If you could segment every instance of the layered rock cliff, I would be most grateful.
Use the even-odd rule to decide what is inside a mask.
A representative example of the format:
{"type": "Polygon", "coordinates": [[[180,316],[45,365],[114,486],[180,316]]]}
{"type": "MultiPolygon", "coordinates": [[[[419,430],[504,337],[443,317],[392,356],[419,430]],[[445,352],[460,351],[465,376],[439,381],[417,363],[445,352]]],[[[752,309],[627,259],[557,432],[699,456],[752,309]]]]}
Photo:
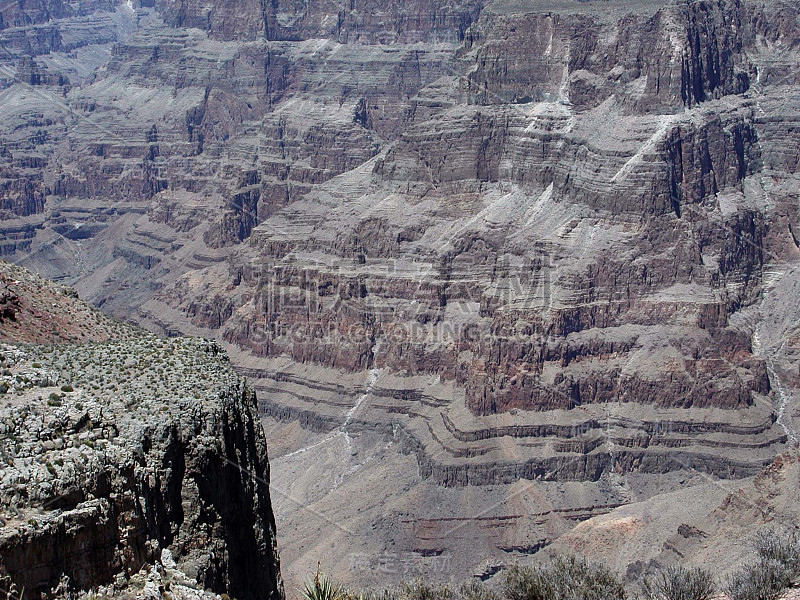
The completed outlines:
{"type": "MultiPolygon", "coordinates": [[[[609,470],[659,472],[691,466],[716,475],[737,476],[758,471],[793,433],[777,425],[767,361],[753,352],[750,328],[732,324],[729,317],[758,300],[767,264],[795,259],[798,251],[779,215],[793,208],[773,195],[764,176],[789,182],[795,168],[775,159],[775,148],[789,148],[768,120],[791,121],[796,108],[786,94],[795,62],[796,31],[763,23],[763,9],[749,3],[616,3],[605,13],[590,3],[527,3],[487,5],[454,49],[448,75],[420,88],[392,134],[370,124],[371,99],[356,103],[352,121],[382,139],[381,151],[358,167],[319,186],[252,229],[247,244],[228,255],[226,271],[216,266],[183,277],[156,298],[181,310],[196,326],[219,331],[225,340],[262,357],[290,357],[298,365],[319,364],[332,382],[339,372],[378,371],[397,377],[384,393],[395,400],[383,415],[372,405],[369,423],[390,424],[394,414],[425,415],[420,430],[406,423],[423,471],[444,483],[492,483],[539,477],[596,479],[609,470]],[[426,391],[418,376],[442,378],[446,394],[426,391]],[[509,465],[498,440],[515,439],[517,459],[509,465]],[[782,101],[781,117],[765,118],[764,102],[782,101]],[[725,423],[738,423],[749,414],[739,441],[725,423]],[[779,62],[765,48],[771,43],[787,48],[779,62]],[[759,77],[769,67],[775,85],[767,86],[759,77]],[[432,395],[431,409],[418,402],[432,395]]],[[[265,411],[337,411],[362,393],[335,388],[336,399],[296,391],[303,384],[282,366],[273,377],[268,366],[256,374],[266,379],[265,411]]],[[[306,103],[326,101],[332,81],[325,78],[306,103]]],[[[253,217],[237,199],[232,208],[253,217]]],[[[776,4],[779,15],[793,8],[776,4]]]]}
{"type": "MultiPolygon", "coordinates": [[[[361,2],[159,2],[86,6],[91,16],[37,13],[0,33],[12,53],[2,74],[3,208],[0,249],[14,260],[73,283],[103,309],[169,333],[200,333],[229,343],[236,366],[253,379],[271,426],[298,421],[344,452],[343,479],[366,467],[349,459],[355,435],[375,432],[415,458],[420,479],[453,488],[516,485],[521,479],[550,490],[580,481],[576,507],[560,491],[544,492],[536,513],[583,515],[658,493],[681,482],[754,475],[796,439],[798,233],[796,136],[800,35],[797,4],[780,0],[614,1],[569,0],[361,2]]],[[[524,539],[495,543],[496,556],[536,550],[560,527],[549,523],[524,539]]],[[[406,546],[444,552],[451,542],[435,536],[406,546]]],[[[300,441],[285,450],[289,467],[306,454],[300,441]]],[[[484,490],[453,490],[458,503],[484,490]]]]}

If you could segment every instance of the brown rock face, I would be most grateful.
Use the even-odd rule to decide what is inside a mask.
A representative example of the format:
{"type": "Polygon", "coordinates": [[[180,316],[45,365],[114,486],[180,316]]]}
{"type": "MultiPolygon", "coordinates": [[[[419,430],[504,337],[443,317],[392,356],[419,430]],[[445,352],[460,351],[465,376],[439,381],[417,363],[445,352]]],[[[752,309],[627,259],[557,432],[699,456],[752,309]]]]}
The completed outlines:
{"type": "MultiPolygon", "coordinates": [[[[93,81],[58,92],[84,113],[69,130],[69,118],[54,105],[50,122],[64,122],[66,131],[45,128],[48,206],[6,197],[18,216],[45,211],[36,240],[56,235],[52,248],[8,240],[9,252],[31,250],[30,259],[59,273],[71,270],[58,261],[80,239],[86,290],[114,311],[140,305],[154,296],[184,316],[153,319],[171,330],[187,320],[254,354],[351,372],[378,368],[395,374],[438,376],[451,383],[476,418],[522,409],[530,415],[627,403],[672,410],[721,409],[731,415],[748,406],[770,419],[772,384],[765,359],[753,354],[750,326],[730,321],[762,293],[766,265],[797,254],[776,214],[793,209],[765,190],[764,172],[776,183],[792,179],[798,164],[775,122],[794,118],[785,85],[792,85],[793,50],[777,56],[766,47],[797,47],[792,6],[774,2],[771,19],[760,5],[746,2],[622,3],[604,10],[591,3],[454,3],[352,4],[344,11],[326,3],[256,2],[245,0],[225,4],[157,2],[155,6],[116,7],[117,39],[110,61],[93,81]],[[138,85],[137,100],[114,96],[118,85],[138,85]],[[171,96],[157,82],[175,81],[171,96]]],[[[25,79],[52,94],[59,81],[42,65],[20,62],[25,79]]],[[[64,18],[56,27],[68,32],[76,19],[64,18]]],[[[86,32],[83,45],[103,42],[86,32]]]]}

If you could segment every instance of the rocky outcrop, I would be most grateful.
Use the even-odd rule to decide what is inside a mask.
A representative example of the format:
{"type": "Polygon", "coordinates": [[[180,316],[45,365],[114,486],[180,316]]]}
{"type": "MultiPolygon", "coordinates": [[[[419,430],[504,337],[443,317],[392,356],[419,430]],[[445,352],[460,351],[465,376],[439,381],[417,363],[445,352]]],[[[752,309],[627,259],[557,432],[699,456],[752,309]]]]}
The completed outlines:
{"type": "MultiPolygon", "coordinates": [[[[1,450],[0,579],[3,588],[35,599],[102,589],[107,596],[127,595],[143,571],[160,571],[163,585],[181,585],[203,598],[202,589],[246,599],[281,599],[283,595],[269,485],[267,449],[252,389],[231,370],[226,356],[214,342],[193,339],[163,340],[92,313],[82,314],[75,298],[53,295],[52,286],[18,269],[10,268],[11,273],[25,280],[4,280],[16,293],[14,315],[0,323],[2,339],[18,341],[17,325],[33,307],[44,305],[75,325],[83,323],[85,338],[112,335],[116,341],[42,346],[2,345],[3,374],[0,389],[6,400],[0,415],[1,450]]],[[[54,334],[59,333],[58,316],[51,319],[54,334]]],[[[41,335],[31,331],[32,339],[40,342],[41,335]]]]}

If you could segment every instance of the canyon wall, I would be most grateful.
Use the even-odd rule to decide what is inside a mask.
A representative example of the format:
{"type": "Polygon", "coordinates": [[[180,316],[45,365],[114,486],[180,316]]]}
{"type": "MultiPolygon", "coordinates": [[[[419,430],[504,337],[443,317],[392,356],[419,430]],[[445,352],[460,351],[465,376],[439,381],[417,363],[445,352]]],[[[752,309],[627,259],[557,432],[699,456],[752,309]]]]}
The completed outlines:
{"type": "MultiPolygon", "coordinates": [[[[592,422],[612,409],[644,422],[664,421],[701,422],[712,412],[721,427],[751,413],[766,438],[741,443],[763,449],[735,457],[708,438],[664,434],[666,447],[687,446],[717,475],[759,469],[794,432],[776,417],[775,371],[751,340],[758,317],[733,319],[759,303],[771,273],[796,259],[796,203],[787,191],[796,176],[798,154],[786,132],[797,118],[797,7],[777,1],[631,2],[402,3],[265,3],[246,0],[230,3],[93,5],[94,23],[113,22],[102,35],[79,25],[80,15],[30,12],[31,30],[54,27],[76,47],[104,48],[104,65],[92,77],[64,68],[61,47],[13,66],[24,79],[5,88],[14,129],[5,134],[4,252],[50,275],[69,278],[96,303],[168,332],[201,330],[250,353],[240,366],[262,364],[263,385],[275,389],[271,360],[286,356],[299,366],[317,364],[322,380],[374,369],[393,377],[391,393],[410,399],[424,394],[419,378],[439,378],[449,387],[424,429],[422,446],[475,455],[445,424],[455,410],[470,428],[501,414],[522,428],[566,421],[592,422]]],[[[635,449],[631,459],[612,458],[595,429],[569,441],[560,435],[533,436],[558,458],[603,454],[577,478],[646,467],[654,439],[614,441],[635,449]]],[[[264,397],[268,403],[325,414],[327,399],[310,390],[299,399],[264,397]]],[[[649,470],[680,468],[684,461],[658,457],[649,470]]],[[[414,402],[388,413],[415,414],[414,402]]],[[[22,35],[9,25],[2,36],[22,35]]]]}
{"type": "Polygon", "coordinates": [[[375,553],[401,546],[425,562],[454,551],[460,568],[481,574],[535,553],[584,517],[699,483],[752,476],[796,441],[796,400],[800,383],[798,165],[800,34],[797,3],[778,0],[593,0],[276,2],[136,0],[126,3],[17,3],[0,26],[0,252],[9,259],[71,284],[101,309],[170,335],[196,334],[217,339],[256,389],[264,423],[281,443],[278,489],[310,499],[316,514],[281,501],[293,583],[315,569],[314,548],[347,562],[340,549],[358,542],[375,553]],[[476,553],[474,536],[451,537],[448,519],[465,519],[491,540],[476,553]],[[355,538],[327,539],[321,513],[351,523],[355,538]],[[488,511],[495,524],[470,516],[488,511]]]}

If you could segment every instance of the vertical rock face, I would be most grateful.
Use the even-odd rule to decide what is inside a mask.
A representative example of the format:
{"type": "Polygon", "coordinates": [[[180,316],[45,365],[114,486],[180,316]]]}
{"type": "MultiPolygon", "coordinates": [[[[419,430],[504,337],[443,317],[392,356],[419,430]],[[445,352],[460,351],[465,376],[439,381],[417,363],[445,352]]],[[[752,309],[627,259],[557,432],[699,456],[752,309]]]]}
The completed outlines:
{"type": "MultiPolygon", "coordinates": [[[[281,599],[283,595],[269,485],[267,449],[252,389],[230,370],[226,357],[215,343],[192,339],[165,341],[97,315],[83,320],[84,334],[89,337],[112,334],[116,341],[48,346],[2,346],[4,402],[0,422],[2,428],[0,574],[3,587],[38,599],[54,593],[77,593],[102,587],[109,595],[124,595],[147,571],[159,571],[162,584],[194,585],[202,597],[202,589],[246,599],[281,599]]],[[[24,321],[28,312],[41,310],[42,299],[52,314],[58,307],[81,318],[80,302],[53,294],[57,287],[12,268],[7,281],[17,300],[12,321],[24,321]]],[[[18,341],[15,324],[5,319],[0,328],[3,338],[18,341]]]]}
{"type": "Polygon", "coordinates": [[[187,3],[179,0],[165,0],[157,3],[167,23],[174,27],[180,28],[185,27],[201,29],[220,39],[251,39],[265,34],[265,19],[271,3],[264,0],[234,0],[224,6],[212,1],[187,3]]]}
{"type": "Polygon", "coordinates": [[[189,3],[172,0],[158,0],[156,4],[169,24],[176,27],[194,27],[206,31],[213,37],[226,40],[240,40],[260,37],[276,41],[299,41],[315,38],[334,39],[340,42],[394,43],[433,42],[461,38],[469,25],[478,14],[483,3],[478,0],[465,0],[430,3],[425,0],[378,2],[374,0],[356,0],[344,4],[327,0],[235,0],[224,5],[213,1],[189,3]]]}
{"type": "Polygon", "coordinates": [[[632,111],[639,113],[673,111],[726,95],[743,93],[748,89],[753,68],[743,49],[745,44],[754,42],[745,3],[735,2],[663,3],[663,8],[656,11],[648,4],[624,3],[609,7],[607,14],[579,7],[574,3],[560,2],[561,11],[535,10],[537,2],[521,15],[498,5],[489,9],[481,26],[471,31],[467,47],[475,45],[477,67],[468,77],[467,89],[473,102],[483,104],[524,103],[568,96],[572,105],[577,109],[595,107],[612,96],[632,111]]]}
{"type": "Polygon", "coordinates": [[[89,0],[79,3],[71,3],[60,0],[23,0],[9,5],[4,9],[0,23],[0,29],[29,26],[67,17],[76,17],[89,14],[96,10],[112,10],[117,3],[113,0],[89,0]]]}

